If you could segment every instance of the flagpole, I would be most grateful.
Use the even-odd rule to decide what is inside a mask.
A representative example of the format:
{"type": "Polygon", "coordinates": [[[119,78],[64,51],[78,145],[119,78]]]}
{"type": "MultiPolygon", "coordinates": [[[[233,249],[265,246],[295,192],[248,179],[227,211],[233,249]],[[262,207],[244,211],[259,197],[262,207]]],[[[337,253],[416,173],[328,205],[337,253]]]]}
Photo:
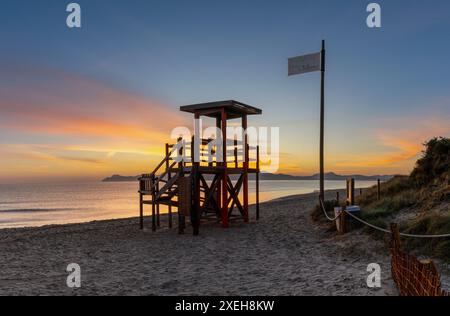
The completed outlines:
{"type": "Polygon", "coordinates": [[[325,110],[325,44],[325,40],[322,40],[322,48],[320,53],[317,53],[289,58],[288,63],[288,76],[290,76],[319,71],[321,72],[321,89],[320,132],[320,194],[319,198],[323,201],[325,197],[325,178],[324,155],[324,142],[325,110]]]}
{"type": "Polygon", "coordinates": [[[325,114],[325,94],[324,90],[325,86],[325,40],[322,40],[321,61],[321,103],[320,126],[320,198],[323,202],[325,199],[325,191],[324,184],[325,180],[324,153],[324,136],[325,114]]]}

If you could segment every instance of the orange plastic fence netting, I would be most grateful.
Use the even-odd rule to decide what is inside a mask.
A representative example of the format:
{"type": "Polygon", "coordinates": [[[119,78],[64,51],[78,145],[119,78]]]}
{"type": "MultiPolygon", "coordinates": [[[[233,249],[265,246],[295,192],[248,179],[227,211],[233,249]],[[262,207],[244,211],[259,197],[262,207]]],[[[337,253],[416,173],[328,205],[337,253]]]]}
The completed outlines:
{"type": "Polygon", "coordinates": [[[421,262],[416,258],[397,249],[392,249],[392,275],[401,296],[450,296],[450,294],[441,288],[440,276],[433,262],[425,263],[421,262]]]}
{"type": "Polygon", "coordinates": [[[323,200],[320,198],[320,205],[327,219],[331,221],[336,221],[345,214],[367,226],[392,236],[391,245],[392,275],[401,296],[450,296],[450,292],[444,291],[441,287],[440,275],[433,261],[421,262],[417,258],[406,253],[401,248],[400,236],[410,238],[449,238],[450,234],[436,235],[417,235],[400,233],[396,224],[391,224],[391,230],[376,226],[365,221],[349,212],[344,211],[338,213],[335,217],[331,217],[327,214],[323,200]]]}
{"type": "Polygon", "coordinates": [[[441,287],[440,275],[433,261],[419,261],[417,258],[402,251],[400,244],[400,237],[396,225],[392,225],[391,257],[392,263],[391,262],[392,275],[401,296],[450,296],[449,292],[444,291],[441,287]]]}

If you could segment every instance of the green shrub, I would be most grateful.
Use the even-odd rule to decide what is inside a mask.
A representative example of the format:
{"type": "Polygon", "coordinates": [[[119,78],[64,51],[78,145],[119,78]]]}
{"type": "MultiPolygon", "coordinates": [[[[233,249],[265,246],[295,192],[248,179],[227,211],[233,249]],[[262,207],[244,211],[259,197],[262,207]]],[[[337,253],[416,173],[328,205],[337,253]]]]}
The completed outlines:
{"type": "Polygon", "coordinates": [[[417,161],[416,166],[411,175],[411,179],[415,181],[419,185],[426,185],[436,180],[442,181],[447,180],[447,182],[450,168],[450,139],[448,138],[438,137],[440,138],[434,138],[424,144],[426,148],[423,152],[422,158],[417,161]]]}
{"type": "MultiPolygon", "coordinates": [[[[391,197],[397,194],[406,190],[411,190],[416,188],[413,183],[408,176],[396,176],[390,180],[386,182],[381,184],[381,198],[391,197]]],[[[369,205],[377,201],[378,197],[378,192],[377,186],[374,186],[366,190],[365,190],[361,196],[356,197],[356,200],[359,205],[364,206],[369,205]]]]}
{"type": "MultiPolygon", "coordinates": [[[[374,238],[378,240],[385,240],[388,235],[385,233],[367,226],[363,225],[362,227],[365,231],[366,233],[370,235],[374,238]]],[[[389,226],[384,219],[380,218],[374,218],[369,220],[367,219],[363,219],[365,220],[371,223],[371,224],[384,229],[389,229],[389,226]]]]}
{"type": "MultiPolygon", "coordinates": [[[[441,235],[450,233],[450,214],[438,214],[434,213],[423,216],[402,228],[406,233],[420,235],[441,235]]],[[[413,250],[420,249],[423,254],[443,259],[450,263],[450,240],[447,238],[436,238],[432,239],[418,238],[405,238],[405,245],[408,250],[413,250]]]]}
{"type": "Polygon", "coordinates": [[[437,244],[434,250],[434,255],[439,258],[441,258],[447,262],[448,263],[450,263],[450,240],[445,240],[447,241],[442,241],[437,244]]]}
{"type": "MultiPolygon", "coordinates": [[[[410,210],[417,211],[421,210],[424,215],[417,219],[403,225],[400,230],[411,234],[424,235],[438,235],[450,233],[450,211],[447,204],[450,200],[450,139],[441,137],[432,139],[426,143],[422,157],[418,160],[414,169],[410,176],[396,176],[389,181],[382,183],[380,200],[378,200],[378,191],[377,186],[364,190],[361,196],[356,197],[356,203],[361,206],[363,219],[378,227],[387,228],[399,212],[410,210]],[[439,207],[440,213],[430,213],[435,207],[439,207]]],[[[402,238],[407,250],[416,250],[419,254],[437,257],[450,262],[450,240],[442,238],[433,239],[423,238],[402,238]]],[[[313,220],[317,221],[326,219],[321,208],[317,205],[311,215],[313,220]]],[[[328,214],[332,215],[334,207],[339,205],[336,201],[327,201],[325,204],[328,214]]],[[[376,238],[382,238],[387,236],[367,227],[366,231],[376,238]]]]}

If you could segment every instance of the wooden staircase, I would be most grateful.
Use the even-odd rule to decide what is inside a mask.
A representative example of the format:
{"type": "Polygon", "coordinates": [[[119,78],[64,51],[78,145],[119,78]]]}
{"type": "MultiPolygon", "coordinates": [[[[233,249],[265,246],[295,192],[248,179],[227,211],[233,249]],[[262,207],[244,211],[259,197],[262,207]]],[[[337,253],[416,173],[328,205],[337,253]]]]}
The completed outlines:
{"type": "Polygon", "coordinates": [[[177,145],[172,145],[166,144],[166,157],[160,162],[152,173],[142,175],[139,179],[140,186],[139,190],[140,200],[140,215],[141,219],[140,224],[142,230],[144,227],[144,218],[143,209],[145,204],[152,205],[152,230],[155,231],[160,225],[160,205],[167,205],[169,210],[169,227],[172,227],[172,207],[179,208],[179,197],[178,180],[182,174],[172,156],[177,148],[177,145]],[[150,199],[145,200],[145,197],[150,197],[150,199]]]}
{"type": "MultiPolygon", "coordinates": [[[[226,228],[229,220],[242,219],[248,223],[248,200],[240,201],[240,194],[248,191],[248,173],[256,173],[257,218],[259,218],[259,148],[256,148],[256,168],[249,168],[247,163],[238,160],[238,143],[234,141],[228,142],[235,146],[233,150],[234,154],[233,160],[226,163],[208,160],[193,163],[194,159],[192,152],[194,138],[188,143],[180,138],[177,144],[173,145],[166,144],[166,155],[152,173],[143,175],[139,178],[140,212],[140,227],[144,230],[144,205],[151,205],[152,230],[156,231],[160,224],[160,205],[166,206],[168,211],[169,228],[173,227],[173,217],[174,213],[178,214],[178,225],[179,233],[183,233],[186,226],[184,218],[189,217],[193,227],[194,235],[198,234],[200,220],[210,220],[221,223],[226,228]],[[186,151],[191,152],[190,160],[178,161],[177,157],[186,157],[186,151]],[[233,181],[230,175],[234,176],[233,181]],[[176,212],[172,212],[175,207],[176,212]]],[[[201,146],[199,151],[204,151],[204,147],[209,145],[209,140],[200,140],[201,146]]]]}

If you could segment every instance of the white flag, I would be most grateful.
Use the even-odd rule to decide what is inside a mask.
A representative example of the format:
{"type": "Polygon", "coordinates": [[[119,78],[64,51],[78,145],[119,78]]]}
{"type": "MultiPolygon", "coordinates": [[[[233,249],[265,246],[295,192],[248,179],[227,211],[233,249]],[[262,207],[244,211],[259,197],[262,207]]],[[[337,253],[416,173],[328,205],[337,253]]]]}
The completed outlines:
{"type": "Polygon", "coordinates": [[[289,59],[288,66],[288,74],[289,76],[307,73],[311,72],[320,71],[321,69],[321,52],[317,53],[291,58],[289,59]]]}

